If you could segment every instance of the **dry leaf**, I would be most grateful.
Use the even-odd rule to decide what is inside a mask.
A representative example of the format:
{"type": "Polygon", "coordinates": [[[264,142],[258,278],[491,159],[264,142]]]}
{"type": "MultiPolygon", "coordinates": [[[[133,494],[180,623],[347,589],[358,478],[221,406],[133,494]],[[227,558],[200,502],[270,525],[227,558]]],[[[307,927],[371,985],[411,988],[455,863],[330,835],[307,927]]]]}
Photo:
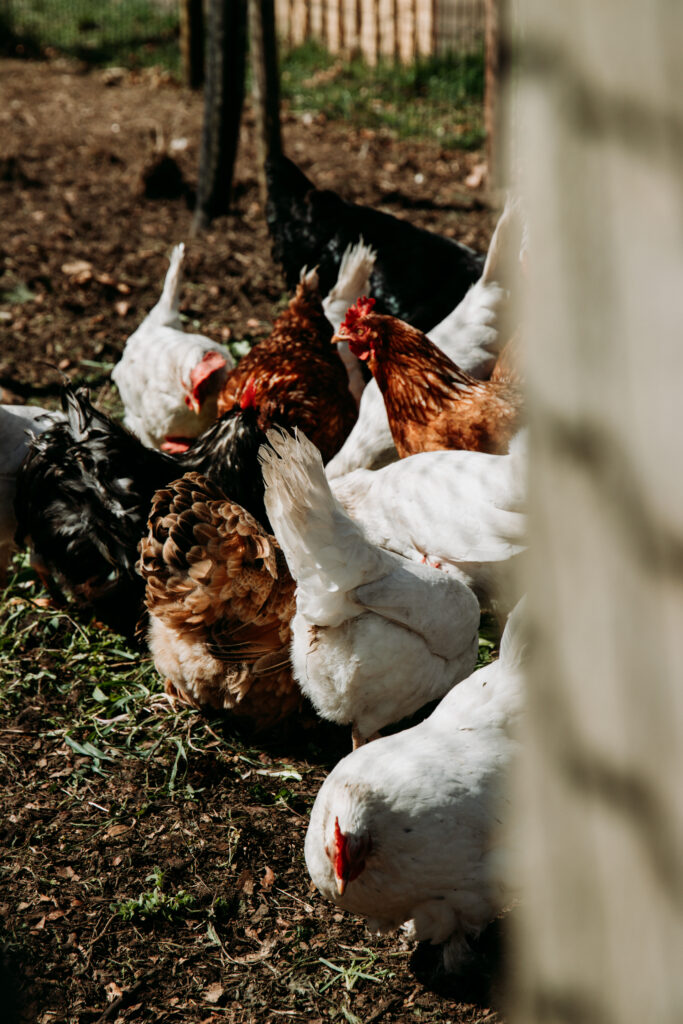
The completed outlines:
{"type": "Polygon", "coordinates": [[[72,867],[67,865],[68,866],[57,868],[55,871],[55,873],[58,877],[76,881],[80,881],[80,876],[76,873],[72,867]]]}
{"type": "Polygon", "coordinates": [[[203,993],[203,1000],[211,1004],[216,1004],[222,998],[225,990],[219,982],[215,982],[206,988],[203,993]]]}
{"type": "Polygon", "coordinates": [[[46,920],[44,915],[33,927],[31,930],[32,932],[44,929],[46,920]]]}
{"type": "Polygon", "coordinates": [[[108,1002],[112,1002],[116,999],[120,998],[123,994],[122,989],[118,986],[116,982],[113,981],[105,986],[105,990],[108,1002]]]}
{"type": "Polygon", "coordinates": [[[114,308],[118,315],[122,317],[127,315],[130,305],[127,301],[121,300],[115,303],[114,308]]]}
{"type": "Polygon", "coordinates": [[[130,830],[131,826],[123,824],[113,824],[105,833],[105,837],[109,838],[113,838],[124,834],[130,830]]]}
{"type": "Polygon", "coordinates": [[[274,883],[275,879],[275,874],[269,866],[266,866],[263,878],[261,882],[261,890],[267,891],[271,889],[274,883]]]}
{"type": "Polygon", "coordinates": [[[253,894],[254,888],[254,879],[251,872],[248,868],[244,868],[237,879],[237,884],[240,889],[248,895],[253,894]]]}

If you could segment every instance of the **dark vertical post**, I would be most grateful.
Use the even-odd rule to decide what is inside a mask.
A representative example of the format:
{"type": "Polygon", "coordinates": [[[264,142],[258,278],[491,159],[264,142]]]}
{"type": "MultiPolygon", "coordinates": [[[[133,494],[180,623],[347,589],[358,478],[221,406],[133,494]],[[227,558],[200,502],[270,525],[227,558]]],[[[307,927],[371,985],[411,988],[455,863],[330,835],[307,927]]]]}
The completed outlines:
{"type": "Polygon", "coordinates": [[[266,160],[277,160],[282,154],[278,66],[274,6],[273,0],[249,0],[250,57],[252,74],[252,98],[255,118],[258,176],[264,203],[267,195],[265,171],[266,160]]]}
{"type": "Polygon", "coordinates": [[[191,89],[199,89],[204,82],[204,25],[202,0],[180,0],[180,43],[183,77],[184,84],[191,89]]]}
{"type": "Polygon", "coordinates": [[[206,51],[206,76],[204,114],[196,208],[193,226],[194,233],[205,228],[214,217],[228,212],[229,208],[244,94],[246,35],[246,0],[209,0],[206,51]]]}

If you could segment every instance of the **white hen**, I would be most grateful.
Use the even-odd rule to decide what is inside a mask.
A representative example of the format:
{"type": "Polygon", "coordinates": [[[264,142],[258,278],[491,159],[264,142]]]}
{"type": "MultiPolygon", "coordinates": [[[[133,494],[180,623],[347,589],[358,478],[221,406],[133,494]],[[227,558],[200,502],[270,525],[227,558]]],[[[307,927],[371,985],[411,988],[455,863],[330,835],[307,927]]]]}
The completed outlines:
{"type": "Polygon", "coordinates": [[[235,364],[230,352],[223,346],[202,335],[185,333],[178,311],[184,243],[173,248],[161,298],[137,329],[128,339],[121,359],[111,374],[119,390],[125,409],[124,423],[146,445],[174,452],[185,450],[191,441],[210,427],[217,417],[217,397],[229,371],[235,364]]]}
{"type": "MultiPolygon", "coordinates": [[[[362,236],[355,245],[349,245],[343,254],[336,283],[322,303],[325,314],[335,333],[345,318],[348,308],[356,303],[360,297],[370,295],[370,280],[377,253],[370,247],[365,245],[362,236]]],[[[360,361],[350,350],[348,341],[339,341],[338,352],[346,367],[349,379],[349,388],[358,406],[366,384],[361,369],[360,361]]]]}
{"type": "Polygon", "coordinates": [[[343,909],[367,917],[370,929],[386,933],[404,924],[410,938],[442,944],[445,969],[455,970],[467,944],[519,894],[510,863],[511,832],[505,831],[511,805],[507,791],[510,769],[520,747],[514,733],[523,708],[522,664],[524,657],[523,607],[518,607],[510,618],[503,637],[499,661],[479,669],[449,692],[429,718],[411,729],[374,742],[346,756],[326,779],[315,801],[305,841],[305,858],[311,878],[322,894],[343,909]]]}
{"type": "Polygon", "coordinates": [[[458,575],[482,597],[493,602],[500,613],[507,613],[519,598],[516,560],[526,547],[526,433],[521,431],[511,442],[509,455],[495,455],[465,451],[441,451],[417,454],[375,471],[361,469],[331,481],[331,489],[346,511],[359,522],[367,538],[382,547],[408,558],[428,561],[458,575]]]}
{"type": "MultiPolygon", "coordinates": [[[[510,268],[517,265],[522,244],[523,225],[518,202],[508,200],[492,237],[481,278],[469,290],[456,308],[428,334],[430,340],[441,349],[463,370],[481,380],[490,376],[498,354],[513,332],[517,282],[511,287],[502,285],[503,280],[510,284],[510,268]]],[[[357,421],[343,446],[326,467],[327,478],[334,479],[359,468],[378,469],[398,458],[390,429],[382,395],[377,383],[373,378],[363,392],[357,421]]]]}
{"type": "Polygon", "coordinates": [[[355,744],[371,736],[375,731],[412,713],[428,702],[438,698],[469,673],[477,661],[479,610],[475,595],[457,579],[389,553],[370,543],[333,497],[325,476],[319,451],[300,433],[297,438],[271,430],[267,435],[271,448],[261,447],[267,513],[297,586],[295,615],[292,625],[292,665],[300,686],[322,716],[340,723],[353,723],[355,744]]]}
{"type": "Polygon", "coordinates": [[[16,485],[16,474],[28,450],[31,437],[41,433],[56,423],[65,419],[63,413],[50,411],[40,407],[17,405],[0,405],[0,581],[4,580],[9,559],[14,546],[14,534],[17,526],[14,508],[14,500],[16,485]]]}

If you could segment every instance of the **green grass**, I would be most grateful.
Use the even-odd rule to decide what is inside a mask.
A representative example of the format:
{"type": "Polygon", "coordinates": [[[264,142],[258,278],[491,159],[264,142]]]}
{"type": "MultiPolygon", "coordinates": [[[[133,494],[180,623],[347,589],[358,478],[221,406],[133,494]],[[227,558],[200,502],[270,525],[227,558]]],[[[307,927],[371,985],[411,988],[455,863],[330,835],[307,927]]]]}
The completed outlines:
{"type": "Polygon", "coordinates": [[[181,888],[175,895],[171,895],[164,891],[164,873],[160,867],[155,866],[145,880],[155,884],[150,890],[143,892],[137,897],[111,904],[109,909],[123,920],[131,922],[148,920],[152,918],[163,918],[170,921],[177,917],[182,917],[194,910],[196,902],[194,897],[181,888]]]}
{"type": "Polygon", "coordinates": [[[446,146],[476,147],[483,141],[483,111],[484,71],[483,48],[477,53],[422,59],[409,66],[385,62],[372,69],[359,57],[344,63],[315,42],[308,43],[283,55],[281,62],[281,87],[283,97],[297,113],[321,111],[331,120],[343,120],[358,127],[389,130],[396,137],[431,136],[446,146]]]}
{"type": "MultiPolygon", "coordinates": [[[[317,42],[311,41],[289,51],[281,50],[281,97],[293,112],[300,115],[323,113],[329,120],[342,120],[358,128],[387,131],[396,138],[427,137],[439,142],[445,148],[477,148],[484,139],[483,116],[484,69],[483,46],[477,52],[422,59],[407,67],[388,60],[371,69],[360,56],[343,62],[317,42]]],[[[116,65],[131,68],[160,64],[178,78],[180,74],[178,12],[175,4],[163,7],[146,0],[10,0],[0,11],[0,38],[6,52],[33,55],[58,52],[96,66],[116,65]]]]}
{"type": "Polygon", "coordinates": [[[8,0],[0,14],[0,32],[10,44],[10,52],[16,52],[17,43],[21,48],[18,52],[32,55],[47,51],[54,51],[84,61],[90,65],[136,67],[160,65],[177,74],[180,66],[178,42],[178,13],[175,5],[161,6],[145,0],[8,0]]]}

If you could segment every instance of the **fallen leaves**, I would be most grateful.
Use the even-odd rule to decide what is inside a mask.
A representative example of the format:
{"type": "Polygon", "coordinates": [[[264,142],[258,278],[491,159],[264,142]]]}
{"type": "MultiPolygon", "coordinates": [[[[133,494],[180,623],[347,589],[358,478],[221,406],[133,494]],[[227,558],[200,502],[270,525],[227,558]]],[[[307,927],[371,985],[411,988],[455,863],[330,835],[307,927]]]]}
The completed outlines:
{"type": "Polygon", "coordinates": [[[217,1004],[226,992],[220,982],[215,982],[206,988],[203,993],[203,1000],[208,1003],[213,1004],[217,1004]]]}

